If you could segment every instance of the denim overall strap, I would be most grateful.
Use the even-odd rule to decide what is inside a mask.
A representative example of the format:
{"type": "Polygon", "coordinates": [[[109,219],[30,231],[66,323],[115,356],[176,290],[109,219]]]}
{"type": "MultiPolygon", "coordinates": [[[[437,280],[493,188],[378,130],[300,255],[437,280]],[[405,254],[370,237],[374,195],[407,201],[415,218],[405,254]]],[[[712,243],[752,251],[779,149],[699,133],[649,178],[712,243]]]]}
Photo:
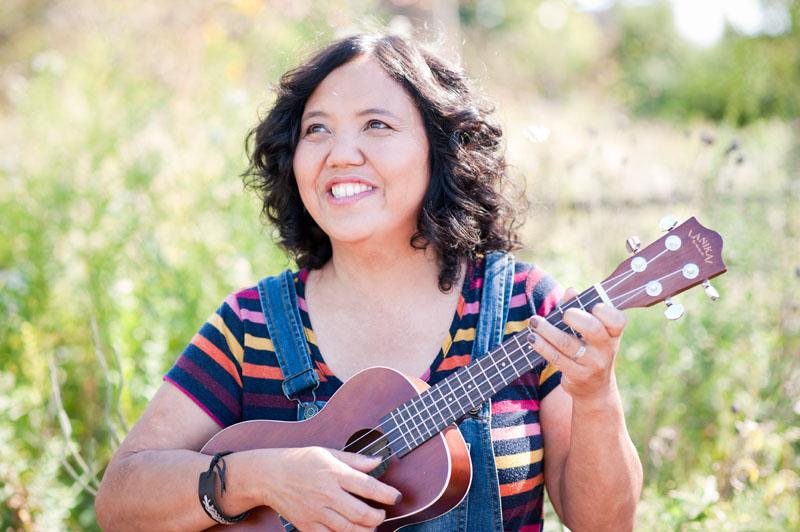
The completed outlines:
{"type": "Polygon", "coordinates": [[[513,285],[514,265],[514,257],[508,253],[495,251],[487,254],[485,267],[484,282],[480,306],[481,310],[472,351],[472,360],[481,357],[491,349],[499,345],[502,341],[507,318],[513,285]]]}
{"type": "Polygon", "coordinates": [[[308,419],[317,413],[321,406],[317,404],[314,392],[320,383],[311,359],[310,353],[298,307],[293,275],[290,270],[285,270],[281,274],[261,280],[258,284],[258,290],[267,328],[274,347],[275,353],[284,377],[282,388],[284,394],[288,399],[298,402],[298,420],[308,419]],[[311,402],[300,401],[300,394],[310,391],[312,398],[311,402]]]}
{"type": "MultiPolygon", "coordinates": [[[[458,426],[469,448],[473,474],[469,492],[458,506],[446,514],[430,521],[402,528],[402,532],[503,532],[501,501],[493,445],[491,439],[491,400],[487,400],[481,407],[471,412],[458,426]]],[[[502,342],[513,287],[514,259],[510,254],[502,252],[490,252],[485,259],[485,271],[479,318],[472,350],[472,360],[477,359],[502,342]]]]}

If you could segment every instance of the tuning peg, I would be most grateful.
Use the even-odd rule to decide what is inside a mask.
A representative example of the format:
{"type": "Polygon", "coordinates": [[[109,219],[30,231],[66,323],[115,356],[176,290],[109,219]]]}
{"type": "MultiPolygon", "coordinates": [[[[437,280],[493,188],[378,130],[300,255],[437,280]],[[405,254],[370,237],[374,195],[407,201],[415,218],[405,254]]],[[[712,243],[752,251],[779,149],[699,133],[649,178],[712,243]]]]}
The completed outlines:
{"type": "Polygon", "coordinates": [[[679,223],[676,217],[672,215],[666,215],[660,220],[659,225],[659,229],[663,232],[667,232],[673,229],[679,223]]]}
{"type": "Polygon", "coordinates": [[[682,304],[674,302],[670,297],[665,299],[666,308],[664,312],[665,317],[670,320],[676,320],[682,317],[684,313],[684,308],[682,304]]]}
{"type": "Polygon", "coordinates": [[[638,236],[633,235],[629,237],[626,241],[626,249],[632,254],[637,254],[641,247],[641,242],[638,236]]]}
{"type": "Polygon", "coordinates": [[[711,284],[708,280],[704,280],[702,283],[703,288],[707,296],[713,301],[717,301],[720,296],[718,292],[711,284]]]}

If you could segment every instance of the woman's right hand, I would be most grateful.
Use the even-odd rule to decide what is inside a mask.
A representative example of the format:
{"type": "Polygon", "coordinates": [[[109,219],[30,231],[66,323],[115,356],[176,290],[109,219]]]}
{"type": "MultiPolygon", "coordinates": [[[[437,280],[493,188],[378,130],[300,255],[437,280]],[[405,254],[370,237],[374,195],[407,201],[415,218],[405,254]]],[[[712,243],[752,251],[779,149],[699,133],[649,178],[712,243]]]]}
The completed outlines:
{"type": "Polygon", "coordinates": [[[386,505],[396,504],[401,498],[400,491],[366,474],[380,464],[380,458],[318,447],[269,449],[268,474],[261,476],[267,483],[263,504],[270,507],[301,531],[361,531],[372,530],[385,520],[385,511],[370,506],[358,498],[370,499],[386,505]]]}

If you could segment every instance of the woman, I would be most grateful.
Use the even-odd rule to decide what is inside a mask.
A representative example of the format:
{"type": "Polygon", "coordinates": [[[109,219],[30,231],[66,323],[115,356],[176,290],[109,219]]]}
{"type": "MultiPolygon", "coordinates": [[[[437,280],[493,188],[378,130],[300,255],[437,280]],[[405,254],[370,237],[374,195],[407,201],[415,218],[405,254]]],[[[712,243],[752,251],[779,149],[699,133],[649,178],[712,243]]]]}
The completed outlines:
{"type": "MultiPolygon", "coordinates": [[[[297,400],[305,407],[326,399],[350,376],[370,366],[388,366],[434,384],[482,353],[473,350],[479,317],[491,307],[481,304],[485,265],[493,250],[508,251],[516,245],[511,206],[500,193],[506,179],[500,130],[458,69],[401,37],[361,35],[334,42],[282,79],[274,107],[254,131],[249,176],[264,199],[264,213],[279,230],[281,242],[301,268],[292,278],[317,383],[296,396],[283,393],[284,378],[258,291],[249,289],[230,295],[187,347],[107,468],[97,500],[98,521],[104,529],[202,529],[215,523],[198,501],[198,474],[210,469],[210,458],[198,451],[219,429],[244,419],[297,419],[297,400]]],[[[491,436],[489,469],[476,469],[472,487],[483,486],[498,501],[492,514],[491,505],[470,508],[467,529],[484,531],[483,518],[498,530],[537,530],[541,528],[544,485],[559,516],[573,530],[631,529],[641,485],[641,466],[627,431],[612,367],[625,321],[622,313],[601,303],[589,313],[570,308],[563,318],[583,339],[562,333],[543,319],[562,294],[553,281],[534,266],[516,263],[503,333],[508,336],[531,325],[533,346],[549,362],[499,391],[475,418],[491,436]]],[[[216,509],[230,517],[262,504],[273,508],[301,530],[370,530],[382,522],[386,513],[374,506],[395,504],[403,494],[368,474],[379,460],[335,450],[309,447],[236,452],[225,457],[225,493],[216,485],[216,509]]]]}

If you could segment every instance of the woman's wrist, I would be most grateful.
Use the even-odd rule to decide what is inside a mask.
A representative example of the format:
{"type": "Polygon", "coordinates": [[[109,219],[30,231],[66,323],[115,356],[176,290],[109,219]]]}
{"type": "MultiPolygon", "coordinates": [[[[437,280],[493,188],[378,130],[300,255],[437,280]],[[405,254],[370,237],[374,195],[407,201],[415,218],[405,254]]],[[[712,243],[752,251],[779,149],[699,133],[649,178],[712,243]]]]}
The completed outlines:
{"type": "Polygon", "coordinates": [[[572,397],[573,403],[573,413],[578,414],[589,414],[594,415],[621,410],[621,400],[615,379],[612,379],[608,386],[589,394],[576,395],[572,397]]]}
{"type": "Polygon", "coordinates": [[[260,466],[264,459],[260,456],[264,450],[250,450],[248,451],[235,452],[225,457],[227,464],[226,490],[224,495],[220,493],[219,486],[217,492],[217,500],[223,511],[228,515],[236,515],[252,508],[265,504],[264,497],[265,478],[260,473],[262,468],[260,466]]]}

